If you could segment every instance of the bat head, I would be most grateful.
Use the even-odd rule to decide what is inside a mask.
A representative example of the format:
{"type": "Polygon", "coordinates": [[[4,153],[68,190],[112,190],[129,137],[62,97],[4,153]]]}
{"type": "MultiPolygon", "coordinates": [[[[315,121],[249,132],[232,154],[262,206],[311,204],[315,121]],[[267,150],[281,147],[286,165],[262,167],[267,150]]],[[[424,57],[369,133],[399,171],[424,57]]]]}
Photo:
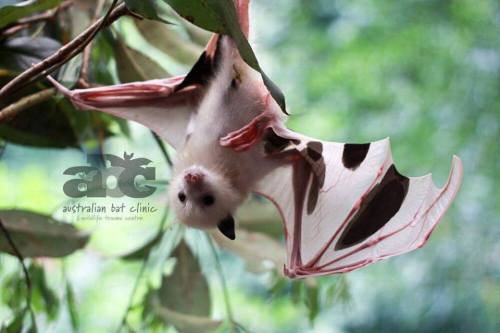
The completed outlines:
{"type": "Polygon", "coordinates": [[[169,191],[169,198],[171,206],[178,219],[187,226],[204,229],[207,228],[218,227],[221,232],[229,238],[234,239],[234,221],[232,214],[243,199],[241,194],[237,192],[227,179],[227,178],[217,172],[201,166],[190,166],[175,175],[172,180],[169,191]]]}

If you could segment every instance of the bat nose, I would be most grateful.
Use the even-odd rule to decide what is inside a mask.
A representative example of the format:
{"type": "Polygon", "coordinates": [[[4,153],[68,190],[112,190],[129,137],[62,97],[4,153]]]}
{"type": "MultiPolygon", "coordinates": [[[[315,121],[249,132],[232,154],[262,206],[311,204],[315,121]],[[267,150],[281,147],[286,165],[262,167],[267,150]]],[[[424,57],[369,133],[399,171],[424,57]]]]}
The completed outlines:
{"type": "Polygon", "coordinates": [[[196,172],[189,172],[185,174],[184,178],[187,184],[193,186],[199,185],[202,183],[203,179],[203,174],[196,172]]]}

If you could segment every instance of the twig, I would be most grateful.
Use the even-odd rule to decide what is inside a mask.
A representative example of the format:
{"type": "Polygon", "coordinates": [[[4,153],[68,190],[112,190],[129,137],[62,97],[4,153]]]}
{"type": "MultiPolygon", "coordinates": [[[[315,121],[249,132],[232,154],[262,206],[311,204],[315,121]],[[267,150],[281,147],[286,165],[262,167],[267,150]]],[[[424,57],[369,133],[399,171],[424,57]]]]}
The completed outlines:
{"type": "Polygon", "coordinates": [[[173,164],[169,154],[163,141],[162,140],[155,132],[151,131],[152,134],[154,138],[166,160],[169,167],[172,167],[173,164]]]}
{"type": "Polygon", "coordinates": [[[51,98],[56,92],[55,88],[48,88],[28,96],[22,98],[16,102],[6,107],[0,111],[0,123],[6,122],[11,119],[15,116],[20,112],[33,106],[41,103],[51,98]]]}
{"type": "MultiPolygon", "coordinates": [[[[37,64],[34,65],[6,84],[0,91],[0,99],[4,98],[22,87],[35,81],[39,80],[58,68],[75,56],[92,40],[99,30],[115,21],[122,16],[130,14],[127,8],[124,4],[120,4],[117,8],[107,12],[107,14],[89,27],[74,39],[62,47],[52,55],[37,64]]],[[[112,3],[116,3],[116,0],[112,3]]]]}
{"type": "Polygon", "coordinates": [[[232,328],[235,322],[233,315],[232,308],[230,302],[229,294],[225,278],[218,254],[212,239],[207,232],[205,235],[209,244],[216,263],[216,268],[220,281],[223,292],[224,301],[226,309],[227,316],[232,328]]]}
{"type": "Polygon", "coordinates": [[[27,289],[27,307],[31,313],[34,324],[36,325],[32,311],[31,307],[32,289],[32,285],[30,276],[27,268],[24,262],[24,258],[19,250],[15,244],[9,232],[3,223],[2,219],[0,217],[0,228],[10,246],[11,246],[13,252],[21,264],[24,276],[27,289]]]}
{"type": "MultiPolygon", "coordinates": [[[[78,83],[81,87],[86,88],[90,87],[89,80],[89,67],[91,55],[93,41],[91,40],[85,48],[83,52],[82,61],[82,65],[80,71],[80,77],[78,83]]],[[[97,4],[92,21],[92,23],[96,23],[104,6],[105,0],[98,0],[97,4]]]]}

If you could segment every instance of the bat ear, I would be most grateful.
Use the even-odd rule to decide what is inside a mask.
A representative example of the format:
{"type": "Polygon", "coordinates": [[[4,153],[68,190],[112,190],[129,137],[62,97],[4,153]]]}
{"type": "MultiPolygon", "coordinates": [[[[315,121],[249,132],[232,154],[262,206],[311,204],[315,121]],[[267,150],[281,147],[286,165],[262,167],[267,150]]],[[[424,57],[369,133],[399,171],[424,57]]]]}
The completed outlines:
{"type": "Polygon", "coordinates": [[[232,240],[236,239],[235,234],[235,225],[234,218],[230,215],[228,215],[228,216],[219,222],[217,226],[220,232],[227,237],[232,240]]]}

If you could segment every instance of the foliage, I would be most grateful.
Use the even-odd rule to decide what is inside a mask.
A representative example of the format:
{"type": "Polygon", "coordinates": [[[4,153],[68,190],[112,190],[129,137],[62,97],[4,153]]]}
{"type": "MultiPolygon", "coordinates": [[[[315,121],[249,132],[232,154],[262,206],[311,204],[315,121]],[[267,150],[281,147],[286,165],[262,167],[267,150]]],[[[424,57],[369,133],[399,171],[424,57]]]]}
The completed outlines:
{"type": "MultiPolygon", "coordinates": [[[[240,213],[240,232],[235,243],[216,236],[205,238],[202,232],[176,228],[165,210],[144,222],[78,222],[57,213],[67,198],[54,188],[62,187],[61,170],[85,161],[85,155],[125,149],[156,158],[159,176],[168,179],[170,168],[148,130],[101,113],[79,111],[58,95],[21,111],[11,121],[0,124],[0,218],[21,252],[31,279],[31,293],[11,247],[0,233],[0,333],[34,329],[32,312],[40,332],[110,332],[121,326],[122,331],[179,332],[217,331],[294,332],[300,331],[391,332],[494,332],[500,329],[500,277],[497,241],[498,237],[500,152],[499,147],[500,74],[499,5],[494,0],[422,1],[351,1],[253,0],[253,27],[256,31],[258,61],[235,21],[235,13],[230,1],[125,0],[127,7],[147,19],[125,17],[99,33],[93,42],[88,79],[91,84],[104,85],[166,77],[186,72],[199,56],[210,34],[181,19],[174,11],[206,29],[232,35],[247,63],[260,70],[259,62],[284,91],[292,112],[289,125],[300,132],[327,140],[364,142],[390,135],[395,146],[394,157],[404,174],[422,174],[433,169],[438,183],[444,181],[452,151],[465,160],[465,184],[457,202],[424,249],[347,275],[292,281],[281,276],[283,247],[279,217],[270,204],[255,197],[240,213]],[[211,239],[217,244],[217,252],[212,252],[211,239]]],[[[54,8],[62,1],[9,1],[0,1],[0,87],[26,68],[47,57],[107,11],[95,12],[97,1],[74,0],[73,6],[57,12],[55,18],[37,21],[12,34],[8,33],[21,20],[54,8]]],[[[80,55],[52,74],[69,87],[78,87],[83,59],[80,55]]],[[[0,108],[51,87],[46,81],[24,87],[0,102],[0,108]]],[[[152,199],[163,203],[161,195],[152,199]]],[[[281,91],[274,87],[277,100],[281,91]]]]}

